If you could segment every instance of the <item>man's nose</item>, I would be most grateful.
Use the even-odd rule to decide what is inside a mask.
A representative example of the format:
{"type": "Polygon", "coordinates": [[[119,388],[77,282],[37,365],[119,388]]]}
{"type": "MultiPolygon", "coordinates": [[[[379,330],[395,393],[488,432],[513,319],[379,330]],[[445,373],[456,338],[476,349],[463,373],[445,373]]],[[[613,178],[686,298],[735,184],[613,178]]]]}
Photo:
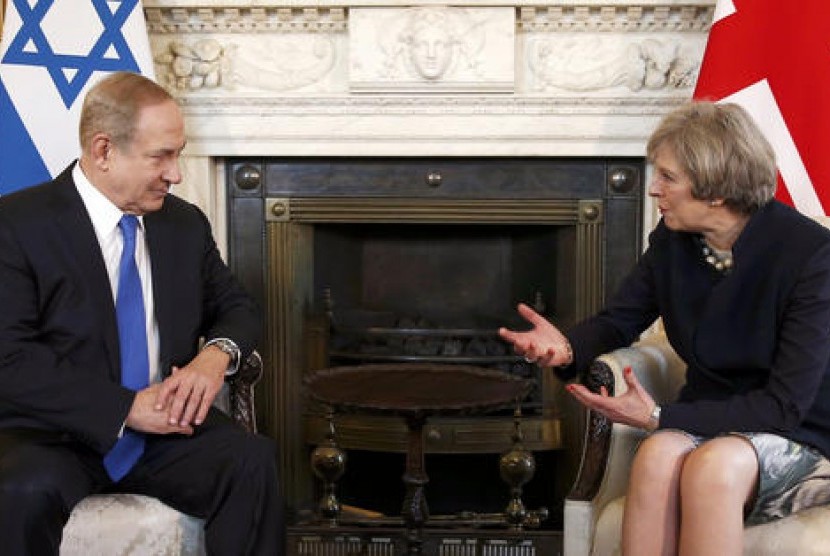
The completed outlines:
{"type": "Polygon", "coordinates": [[[182,175],[178,159],[169,165],[164,174],[163,177],[165,180],[172,184],[179,184],[182,180],[182,175]]]}

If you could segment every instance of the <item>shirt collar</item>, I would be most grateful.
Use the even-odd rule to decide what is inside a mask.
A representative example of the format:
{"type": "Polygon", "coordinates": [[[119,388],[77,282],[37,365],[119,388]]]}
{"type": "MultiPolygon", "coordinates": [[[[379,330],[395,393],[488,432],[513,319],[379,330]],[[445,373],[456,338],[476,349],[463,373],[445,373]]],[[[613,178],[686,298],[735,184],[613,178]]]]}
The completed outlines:
{"type": "MultiPolygon", "coordinates": [[[[124,213],[87,179],[78,161],[72,171],[72,178],[86,208],[98,237],[105,237],[115,229],[124,213]]],[[[138,216],[140,227],[143,227],[143,216],[138,216]]]]}

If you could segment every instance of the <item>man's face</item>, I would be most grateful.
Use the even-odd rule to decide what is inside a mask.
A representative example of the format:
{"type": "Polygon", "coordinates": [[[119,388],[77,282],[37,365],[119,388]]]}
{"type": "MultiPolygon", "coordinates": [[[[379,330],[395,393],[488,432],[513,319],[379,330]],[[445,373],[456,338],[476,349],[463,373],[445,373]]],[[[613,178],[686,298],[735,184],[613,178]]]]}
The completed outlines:
{"type": "Polygon", "coordinates": [[[145,107],[139,112],[135,133],[131,144],[119,147],[112,145],[110,163],[104,192],[122,211],[140,215],[159,210],[172,184],[180,183],[179,157],[185,144],[184,122],[179,108],[172,100],[145,107]]]}

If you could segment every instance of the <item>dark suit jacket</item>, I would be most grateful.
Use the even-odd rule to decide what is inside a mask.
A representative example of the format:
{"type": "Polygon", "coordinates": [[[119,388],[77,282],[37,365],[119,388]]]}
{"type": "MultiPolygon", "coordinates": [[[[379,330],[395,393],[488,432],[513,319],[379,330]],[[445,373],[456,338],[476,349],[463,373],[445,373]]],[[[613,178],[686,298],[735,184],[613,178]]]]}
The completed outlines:
{"type": "MultiPolygon", "coordinates": [[[[112,447],[135,395],[120,385],[119,346],[111,287],[93,226],[71,177],[71,166],[51,182],[0,197],[0,427],[31,427],[67,433],[103,455],[112,447]]],[[[217,251],[207,219],[197,207],[169,194],[160,210],[145,216],[146,237],[151,258],[155,307],[160,337],[161,371],[168,374],[172,365],[183,366],[196,355],[199,338],[227,337],[235,340],[245,355],[252,350],[260,332],[260,319],[255,305],[234,279],[217,251]]]]}
{"type": "Polygon", "coordinates": [[[663,407],[660,426],[682,429],[707,436],[729,431],[771,432],[815,446],[830,457],[830,231],[775,200],[753,215],[733,247],[734,269],[724,277],[703,260],[700,244],[691,233],[673,232],[660,223],[651,235],[648,249],[605,311],[569,331],[577,361],[570,372],[585,368],[597,354],[631,343],[656,317],[661,315],[670,343],[688,365],[687,381],[677,402],[663,407]]]}

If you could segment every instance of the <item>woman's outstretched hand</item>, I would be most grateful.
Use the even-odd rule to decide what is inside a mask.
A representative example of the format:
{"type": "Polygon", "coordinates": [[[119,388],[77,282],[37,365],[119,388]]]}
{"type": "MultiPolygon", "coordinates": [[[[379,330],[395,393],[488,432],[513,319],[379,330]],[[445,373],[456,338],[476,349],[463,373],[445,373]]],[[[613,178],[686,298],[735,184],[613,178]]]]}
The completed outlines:
{"type": "Polygon", "coordinates": [[[611,397],[603,385],[599,394],[595,394],[583,385],[575,383],[569,384],[566,388],[578,401],[588,408],[598,412],[612,421],[648,430],[652,430],[657,423],[652,423],[651,415],[656,404],[652,398],[639,382],[630,367],[626,367],[623,372],[624,379],[628,387],[626,392],[619,396],[611,397]]]}
{"type": "Polygon", "coordinates": [[[570,364],[573,358],[571,348],[567,338],[551,323],[527,305],[518,304],[518,313],[534,327],[530,330],[525,332],[513,331],[503,327],[498,330],[500,337],[513,345],[515,353],[524,357],[526,361],[543,366],[562,366],[570,364]]]}
{"type": "MultiPolygon", "coordinates": [[[[650,430],[655,426],[650,417],[656,405],[654,400],[638,381],[631,369],[624,368],[624,379],[628,387],[625,393],[616,397],[610,396],[604,386],[599,394],[593,393],[584,386],[576,383],[569,384],[566,389],[583,405],[600,413],[612,421],[650,430]]],[[[570,364],[573,359],[571,348],[567,339],[558,328],[527,305],[518,304],[518,313],[532,325],[532,329],[524,332],[518,332],[502,327],[498,331],[500,337],[512,344],[515,352],[529,362],[534,362],[541,366],[562,366],[570,364]]]]}

